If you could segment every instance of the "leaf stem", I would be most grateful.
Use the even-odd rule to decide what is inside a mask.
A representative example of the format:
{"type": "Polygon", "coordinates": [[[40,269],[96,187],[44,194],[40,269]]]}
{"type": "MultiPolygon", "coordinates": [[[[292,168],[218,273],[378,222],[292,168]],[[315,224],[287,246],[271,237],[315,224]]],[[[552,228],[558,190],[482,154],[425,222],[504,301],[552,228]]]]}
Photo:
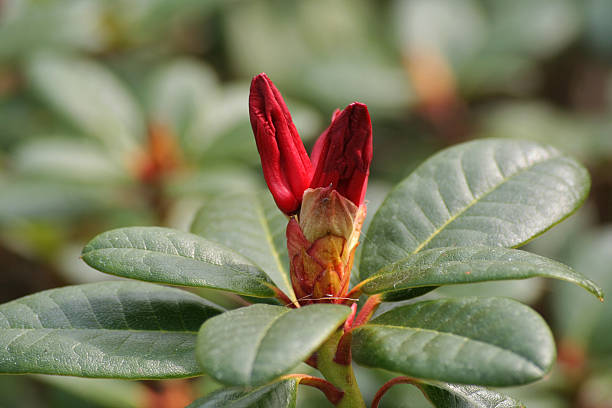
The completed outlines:
{"type": "Polygon", "coordinates": [[[304,374],[291,374],[283,377],[283,379],[294,378],[298,379],[298,384],[305,385],[318,389],[323,392],[326,397],[332,404],[337,405],[342,398],[344,394],[344,392],[336,387],[331,383],[324,379],[304,374]]]}
{"type": "Polygon", "coordinates": [[[290,299],[283,291],[276,287],[272,287],[276,295],[276,298],[282,302],[287,306],[294,308],[299,308],[300,306],[298,302],[296,300],[295,302],[290,299]]]}
{"type": "Polygon", "coordinates": [[[408,384],[415,385],[418,389],[418,385],[411,377],[397,377],[392,379],[387,382],[379,389],[375,395],[370,408],[378,408],[381,400],[385,393],[393,386],[397,384],[408,384]]]}
{"type": "Polygon", "coordinates": [[[366,281],[362,281],[350,290],[347,295],[346,294],[347,299],[358,299],[362,293],[361,289],[365,282],[366,281]]]}
{"type": "Polygon", "coordinates": [[[352,327],[357,327],[366,323],[370,319],[377,309],[380,304],[382,300],[381,295],[377,294],[369,297],[364,305],[361,309],[354,322],[353,323],[352,327]]]}
{"type": "Polygon", "coordinates": [[[348,331],[344,332],[340,338],[333,361],[341,365],[350,365],[352,359],[351,352],[352,332],[348,331]]]}
{"type": "Polygon", "coordinates": [[[335,359],[340,341],[344,333],[343,329],[340,329],[330,337],[319,349],[317,354],[318,369],[327,380],[344,392],[343,396],[335,405],[339,408],[365,408],[365,403],[357,384],[349,357],[348,364],[339,364],[335,359]]]}
{"type": "Polygon", "coordinates": [[[351,361],[351,346],[352,336],[350,332],[353,326],[354,321],[357,309],[357,304],[353,303],[351,306],[351,313],[344,323],[343,328],[343,333],[339,341],[334,359],[335,362],[342,365],[349,365],[351,361]]]}

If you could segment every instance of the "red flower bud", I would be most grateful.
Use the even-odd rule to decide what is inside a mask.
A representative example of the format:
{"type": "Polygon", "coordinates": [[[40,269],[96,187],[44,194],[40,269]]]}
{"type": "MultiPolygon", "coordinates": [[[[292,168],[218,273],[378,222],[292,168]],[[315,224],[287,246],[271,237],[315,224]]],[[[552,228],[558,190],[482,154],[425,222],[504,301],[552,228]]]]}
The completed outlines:
{"type": "Polygon", "coordinates": [[[367,107],[359,102],[352,103],[343,110],[334,112],[330,126],[324,131],[317,141],[309,159],[286,106],[279,92],[265,74],[260,74],[253,79],[249,98],[250,118],[262,164],[265,179],[277,205],[286,214],[291,216],[286,232],[292,286],[301,304],[324,302],[343,303],[347,294],[353,260],[366,211],[364,199],[372,156],[372,129],[367,107]]]}
{"type": "Polygon", "coordinates": [[[290,114],[280,93],[268,77],[263,73],[256,76],[252,81],[249,99],[250,120],[261,159],[264,177],[278,207],[288,215],[296,214],[300,206],[304,190],[309,186],[312,175],[312,166],[303,144],[294,125],[290,114]]]}
{"type": "Polygon", "coordinates": [[[372,131],[370,117],[366,105],[354,101],[341,112],[335,111],[330,126],[321,135],[315,144],[311,156],[314,173],[310,186],[312,188],[331,186],[342,195],[352,201],[355,205],[360,206],[364,200],[372,155],[372,131]]]}

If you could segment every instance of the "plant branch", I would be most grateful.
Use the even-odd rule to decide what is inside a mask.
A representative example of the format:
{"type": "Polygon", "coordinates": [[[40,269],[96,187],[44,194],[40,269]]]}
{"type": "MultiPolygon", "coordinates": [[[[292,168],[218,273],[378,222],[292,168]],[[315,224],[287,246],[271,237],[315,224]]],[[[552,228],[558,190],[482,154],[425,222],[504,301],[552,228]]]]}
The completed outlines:
{"type": "Polygon", "coordinates": [[[343,329],[343,333],[339,341],[335,356],[333,361],[341,365],[349,365],[351,361],[351,346],[352,336],[350,332],[353,326],[354,321],[357,309],[357,304],[353,303],[351,306],[351,313],[344,323],[343,329]]]}
{"type": "Polygon", "coordinates": [[[351,347],[352,337],[351,330],[354,328],[364,324],[369,320],[381,303],[381,299],[380,295],[374,295],[369,297],[356,318],[355,316],[356,308],[356,304],[351,305],[352,312],[347,319],[343,328],[343,333],[339,340],[336,352],[333,361],[338,364],[348,366],[351,362],[351,347]]]}
{"type": "Polygon", "coordinates": [[[329,338],[319,349],[317,353],[318,356],[317,361],[319,370],[327,380],[343,391],[344,395],[336,405],[339,408],[365,408],[365,403],[359,389],[355,378],[350,360],[348,364],[340,364],[334,360],[339,346],[339,343],[345,332],[341,328],[329,338]]]}

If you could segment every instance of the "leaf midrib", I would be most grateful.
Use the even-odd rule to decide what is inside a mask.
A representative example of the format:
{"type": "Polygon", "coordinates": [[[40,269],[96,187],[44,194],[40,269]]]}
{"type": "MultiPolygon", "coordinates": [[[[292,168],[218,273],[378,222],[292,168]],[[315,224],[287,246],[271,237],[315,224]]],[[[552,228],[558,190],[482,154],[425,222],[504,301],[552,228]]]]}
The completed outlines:
{"type": "Polygon", "coordinates": [[[256,265],[252,264],[245,264],[261,272],[261,274],[255,275],[236,268],[235,266],[227,264],[218,264],[204,260],[187,256],[180,254],[174,254],[156,250],[139,248],[129,247],[102,247],[93,249],[83,254],[82,256],[86,256],[90,254],[94,254],[99,251],[111,250],[122,251],[138,251],[146,253],[162,254],[162,255],[201,263],[220,268],[227,268],[240,275],[259,280],[267,286],[272,287],[268,281],[262,277],[266,274],[256,265]]]}
{"type": "Polygon", "coordinates": [[[394,325],[375,323],[369,323],[361,327],[356,328],[355,330],[365,330],[375,326],[393,329],[408,330],[420,331],[433,333],[437,336],[441,336],[443,335],[460,338],[463,341],[470,341],[492,347],[496,349],[508,352],[519,359],[536,368],[543,374],[545,372],[545,368],[541,367],[528,359],[512,350],[506,349],[496,345],[479,340],[449,332],[438,331],[430,329],[415,327],[398,326],[394,325]]]}
{"type": "Polygon", "coordinates": [[[248,374],[248,382],[250,383],[252,379],[256,361],[259,353],[259,349],[267,336],[272,327],[279,319],[287,314],[290,310],[287,310],[273,317],[269,323],[267,324],[262,332],[262,334],[255,344],[254,350],[253,357],[252,361],[248,365],[248,370],[246,371],[248,374]]]}
{"type": "MultiPolygon", "coordinates": [[[[508,176],[502,178],[499,183],[495,185],[489,190],[478,197],[476,197],[466,206],[457,213],[452,216],[439,227],[431,233],[429,237],[420,244],[413,250],[412,254],[415,254],[422,249],[451,223],[476,204],[490,194],[497,190],[502,185],[511,179],[527,171],[540,164],[550,160],[554,160],[562,155],[558,152],[554,152],[557,154],[548,156],[543,160],[539,161],[535,161],[531,164],[508,176]]],[[[462,166],[462,172],[465,177],[465,173],[462,166]]],[[[497,162],[494,156],[493,160],[496,164],[497,162]]]]}
{"type": "MultiPolygon", "coordinates": [[[[465,265],[470,266],[468,261],[450,261],[443,263],[434,265],[430,265],[422,268],[418,267],[414,268],[413,267],[403,268],[397,271],[384,273],[379,274],[367,280],[369,283],[377,278],[388,277],[400,274],[402,275],[397,281],[397,283],[402,283],[414,277],[406,276],[407,272],[424,271],[421,273],[429,273],[430,270],[438,268],[443,268],[461,265],[465,265]]],[[[487,278],[487,280],[512,280],[527,279],[533,277],[542,277],[555,276],[564,277],[559,270],[563,270],[573,275],[577,275],[575,271],[558,267],[534,266],[528,262],[524,262],[512,261],[512,265],[521,265],[533,267],[531,270],[533,272],[528,271],[525,273],[530,273],[534,276],[518,277],[511,277],[500,279],[495,279],[487,278]],[[547,270],[552,270],[557,273],[546,273],[547,270]]],[[[492,266],[503,265],[508,264],[508,262],[500,261],[479,261],[484,267],[489,268],[492,266]]]]}
{"type": "MultiPolygon", "coordinates": [[[[576,284],[599,298],[603,298],[603,293],[599,287],[591,280],[575,271],[561,264],[557,265],[535,265],[529,262],[523,261],[512,261],[512,265],[528,266],[532,270],[524,272],[530,276],[509,276],[505,275],[500,278],[494,278],[488,277],[483,280],[474,280],[466,283],[475,283],[492,281],[515,280],[522,280],[540,277],[547,278],[554,278],[563,281],[576,284]],[[548,274],[547,271],[554,271],[548,274]]],[[[391,272],[379,273],[361,282],[360,286],[364,287],[368,285],[376,285],[378,279],[387,279],[396,278],[395,283],[400,284],[414,279],[414,276],[410,276],[409,272],[416,270],[422,271],[427,274],[429,270],[440,267],[450,267],[458,265],[469,265],[469,261],[445,261],[445,262],[434,264],[430,264],[424,267],[407,267],[391,272]]],[[[439,284],[434,282],[421,282],[419,278],[415,283],[400,289],[393,288],[390,292],[411,288],[424,287],[439,284]]],[[[488,268],[492,266],[503,265],[508,263],[508,261],[498,260],[476,260],[472,262],[477,262],[484,265],[488,268]]],[[[445,284],[453,284],[457,281],[445,281],[445,284]]],[[[404,262],[406,258],[397,262],[404,262]]],[[[459,284],[465,283],[460,280],[459,284]]]]}
{"type": "MultiPolygon", "coordinates": [[[[431,263],[424,266],[416,266],[412,265],[388,272],[379,272],[368,278],[363,281],[363,284],[370,283],[379,278],[402,274],[401,279],[397,282],[402,282],[406,279],[410,279],[410,276],[405,276],[406,272],[422,271],[426,273],[433,269],[438,268],[460,265],[468,265],[469,267],[470,262],[477,262],[484,265],[488,268],[494,265],[500,265],[507,264],[510,262],[514,265],[523,265],[532,267],[538,270],[549,269],[557,271],[561,270],[569,272],[571,274],[577,275],[577,273],[571,269],[556,265],[553,267],[548,268],[548,265],[539,266],[529,262],[523,261],[483,260],[467,260],[463,261],[445,261],[438,263],[431,263]]],[[[408,257],[396,262],[407,262],[410,257],[408,257]]],[[[512,280],[517,278],[508,278],[512,280]]]]}

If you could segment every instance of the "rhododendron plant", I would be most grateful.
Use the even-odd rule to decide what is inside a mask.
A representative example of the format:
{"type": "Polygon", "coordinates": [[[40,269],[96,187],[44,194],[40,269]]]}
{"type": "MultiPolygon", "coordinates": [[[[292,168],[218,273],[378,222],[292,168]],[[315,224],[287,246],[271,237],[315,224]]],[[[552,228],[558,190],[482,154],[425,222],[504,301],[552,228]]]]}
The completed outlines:
{"type": "Polygon", "coordinates": [[[366,239],[360,238],[366,212],[365,196],[372,157],[372,127],[366,105],[356,102],[335,113],[308,156],[280,92],[264,73],[253,78],[249,100],[250,118],[269,193],[240,193],[210,198],[196,215],[190,232],[158,227],[131,227],[107,231],[90,240],[81,254],[84,262],[103,272],[150,283],[123,280],[53,289],[0,305],[0,372],[54,374],[104,378],[147,379],[190,377],[205,373],[226,387],[195,400],[189,407],[295,407],[299,384],[317,388],[336,407],[365,407],[368,398],[374,408],[385,401],[385,392],[399,383],[417,386],[435,407],[522,407],[519,402],[485,386],[513,386],[533,382],[545,376],[555,360],[555,345],[547,324],[534,310],[512,299],[495,297],[446,297],[432,291],[441,286],[489,281],[548,277],[574,283],[601,299],[603,295],[597,284],[567,266],[517,248],[570,215],[580,206],[589,191],[589,175],[579,163],[552,147],[530,142],[494,139],[474,141],[450,147],[427,160],[390,192],[371,220],[366,239]],[[365,399],[354,376],[353,363],[394,373],[394,377],[365,399]],[[240,300],[230,311],[190,292],[153,283],[215,289],[231,293],[240,300]],[[350,272],[357,258],[360,270],[350,272]]]}
{"type": "Polygon", "coordinates": [[[263,73],[253,78],[249,102],[251,123],[260,154],[265,180],[280,210],[291,216],[286,232],[290,266],[291,280],[294,290],[302,304],[321,302],[345,303],[352,264],[361,229],[366,213],[364,201],[372,155],[372,127],[367,107],[357,101],[349,105],[342,111],[336,111],[333,115],[331,124],[321,135],[315,144],[309,160],[282,96],[268,77],[263,73]]]}

